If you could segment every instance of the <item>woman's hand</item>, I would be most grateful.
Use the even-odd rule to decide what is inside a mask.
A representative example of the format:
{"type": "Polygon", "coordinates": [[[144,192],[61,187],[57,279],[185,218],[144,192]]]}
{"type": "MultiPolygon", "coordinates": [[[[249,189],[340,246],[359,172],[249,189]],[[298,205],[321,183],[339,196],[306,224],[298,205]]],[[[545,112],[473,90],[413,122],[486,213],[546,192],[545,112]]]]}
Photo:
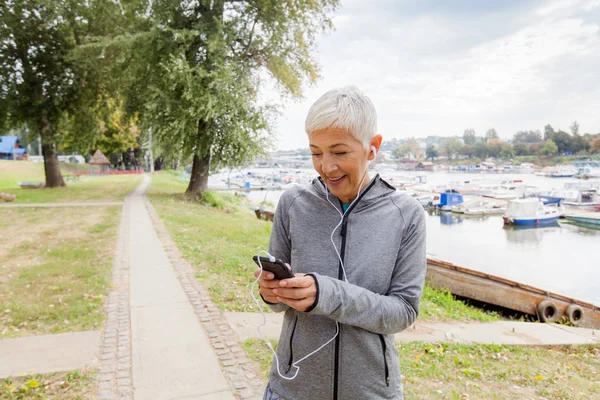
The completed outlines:
{"type": "MultiPolygon", "coordinates": [[[[274,279],[274,274],[270,272],[264,271],[262,275],[258,282],[260,287],[259,292],[260,294],[266,302],[274,304],[280,303],[281,302],[277,299],[277,295],[273,293],[273,289],[279,288],[280,284],[280,280],[274,279]]],[[[256,279],[260,274],[262,270],[258,269],[253,272],[256,279]]]]}
{"type": "Polygon", "coordinates": [[[299,311],[305,311],[313,305],[316,300],[317,289],[314,277],[310,275],[300,274],[295,274],[295,277],[278,281],[276,281],[279,285],[270,289],[273,295],[275,295],[278,303],[281,302],[299,311]]]}

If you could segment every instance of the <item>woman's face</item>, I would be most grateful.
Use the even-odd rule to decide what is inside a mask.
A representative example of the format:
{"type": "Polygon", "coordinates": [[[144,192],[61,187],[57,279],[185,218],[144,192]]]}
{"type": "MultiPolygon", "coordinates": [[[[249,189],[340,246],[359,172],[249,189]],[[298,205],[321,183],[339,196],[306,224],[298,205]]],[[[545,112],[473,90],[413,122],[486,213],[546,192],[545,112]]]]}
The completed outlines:
{"type": "Polygon", "coordinates": [[[368,183],[369,179],[367,172],[368,161],[370,154],[359,141],[346,131],[338,128],[330,128],[316,131],[309,134],[310,147],[312,154],[313,166],[327,185],[330,192],[346,204],[351,202],[357,195],[359,190],[368,183]]]}

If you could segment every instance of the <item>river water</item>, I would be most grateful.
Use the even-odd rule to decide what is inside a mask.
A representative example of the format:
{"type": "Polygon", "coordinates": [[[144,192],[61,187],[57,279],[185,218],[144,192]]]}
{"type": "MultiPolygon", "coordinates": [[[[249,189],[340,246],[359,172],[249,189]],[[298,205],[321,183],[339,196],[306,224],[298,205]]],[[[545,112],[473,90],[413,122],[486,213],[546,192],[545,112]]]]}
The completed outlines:
{"type": "MultiPolygon", "coordinates": [[[[600,306],[600,230],[584,228],[567,223],[563,220],[553,226],[524,229],[505,228],[501,216],[468,217],[449,213],[427,213],[427,252],[443,260],[472,269],[499,276],[592,303],[600,306]]],[[[541,189],[562,188],[565,182],[574,179],[549,178],[526,174],[492,174],[484,176],[494,179],[522,179],[524,183],[541,189]]],[[[410,172],[403,175],[426,175],[428,184],[437,185],[453,181],[466,181],[483,175],[441,172],[410,172]]],[[[266,192],[252,192],[249,197],[256,202],[266,200],[275,206],[281,194],[281,190],[266,192]]],[[[386,174],[382,172],[382,177],[386,179],[386,174]]]]}

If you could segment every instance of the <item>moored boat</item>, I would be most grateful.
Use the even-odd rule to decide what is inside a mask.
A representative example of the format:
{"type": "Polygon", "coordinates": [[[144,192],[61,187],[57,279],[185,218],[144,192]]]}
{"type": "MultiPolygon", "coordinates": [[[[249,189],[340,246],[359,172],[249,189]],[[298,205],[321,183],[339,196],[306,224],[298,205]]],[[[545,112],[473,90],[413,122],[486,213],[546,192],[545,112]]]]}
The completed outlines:
{"type": "Polygon", "coordinates": [[[468,215],[487,215],[500,214],[506,211],[507,202],[502,200],[498,200],[483,198],[479,198],[472,200],[468,201],[456,206],[452,211],[456,213],[468,215]]]}
{"type": "Polygon", "coordinates": [[[551,172],[550,176],[554,178],[573,177],[576,173],[577,175],[578,170],[577,168],[571,165],[560,165],[562,166],[558,166],[551,172]]]}
{"type": "Polygon", "coordinates": [[[561,215],[561,209],[554,206],[545,206],[541,200],[537,198],[526,198],[522,199],[517,199],[509,201],[506,213],[503,217],[505,224],[524,225],[539,225],[552,223],[556,222],[561,215]]]}
{"type": "Polygon", "coordinates": [[[565,208],[565,209],[572,210],[600,211],[600,197],[596,189],[580,189],[577,193],[576,199],[563,200],[561,203],[565,208]]]}
{"type": "Polygon", "coordinates": [[[500,188],[494,190],[489,194],[483,196],[498,199],[510,200],[524,197],[527,190],[527,186],[521,182],[511,182],[509,183],[501,184],[500,188]]]}
{"type": "Polygon", "coordinates": [[[463,203],[463,195],[454,191],[446,191],[448,192],[441,193],[440,196],[439,202],[436,206],[443,211],[451,211],[456,206],[463,203]]]}
{"type": "Polygon", "coordinates": [[[578,170],[578,172],[574,175],[572,175],[576,178],[583,179],[591,179],[600,178],[600,167],[595,167],[590,165],[586,165],[578,170]]]}
{"type": "Polygon", "coordinates": [[[567,220],[579,225],[584,225],[584,226],[596,229],[600,229],[600,212],[578,211],[580,212],[567,211],[564,216],[567,220]]]}
{"type": "Polygon", "coordinates": [[[462,267],[440,260],[428,254],[426,278],[430,285],[436,288],[449,290],[452,294],[522,312],[538,317],[541,322],[554,322],[565,319],[576,326],[598,329],[600,328],[600,307],[539,288],[523,284],[504,278],[462,267]]]}

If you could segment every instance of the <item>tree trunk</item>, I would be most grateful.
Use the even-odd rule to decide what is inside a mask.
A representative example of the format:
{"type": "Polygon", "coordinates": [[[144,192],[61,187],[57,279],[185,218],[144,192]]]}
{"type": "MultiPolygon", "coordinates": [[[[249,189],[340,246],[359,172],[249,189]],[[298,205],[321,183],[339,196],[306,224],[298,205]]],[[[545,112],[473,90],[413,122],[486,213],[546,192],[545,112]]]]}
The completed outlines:
{"type": "Polygon", "coordinates": [[[192,170],[190,180],[188,187],[186,191],[186,195],[193,198],[200,198],[202,194],[201,192],[207,189],[208,182],[210,161],[211,160],[210,151],[206,155],[201,158],[196,154],[194,154],[192,170]]]}
{"type": "Polygon", "coordinates": [[[178,169],[181,162],[182,154],[182,148],[180,147],[177,158],[174,165],[173,169],[176,170],[178,169]]]}
{"type": "Polygon", "coordinates": [[[53,144],[42,144],[42,152],[44,160],[45,174],[45,187],[48,188],[61,187],[66,186],[63,179],[60,169],[57,154],[53,144]]]}
{"type": "Polygon", "coordinates": [[[198,143],[202,145],[197,145],[196,150],[194,154],[192,170],[189,184],[185,194],[192,198],[198,199],[202,196],[201,192],[207,190],[211,158],[210,149],[210,141],[206,140],[207,130],[205,121],[199,119],[197,132],[198,138],[198,143]],[[198,155],[204,151],[205,155],[198,155]]]}

